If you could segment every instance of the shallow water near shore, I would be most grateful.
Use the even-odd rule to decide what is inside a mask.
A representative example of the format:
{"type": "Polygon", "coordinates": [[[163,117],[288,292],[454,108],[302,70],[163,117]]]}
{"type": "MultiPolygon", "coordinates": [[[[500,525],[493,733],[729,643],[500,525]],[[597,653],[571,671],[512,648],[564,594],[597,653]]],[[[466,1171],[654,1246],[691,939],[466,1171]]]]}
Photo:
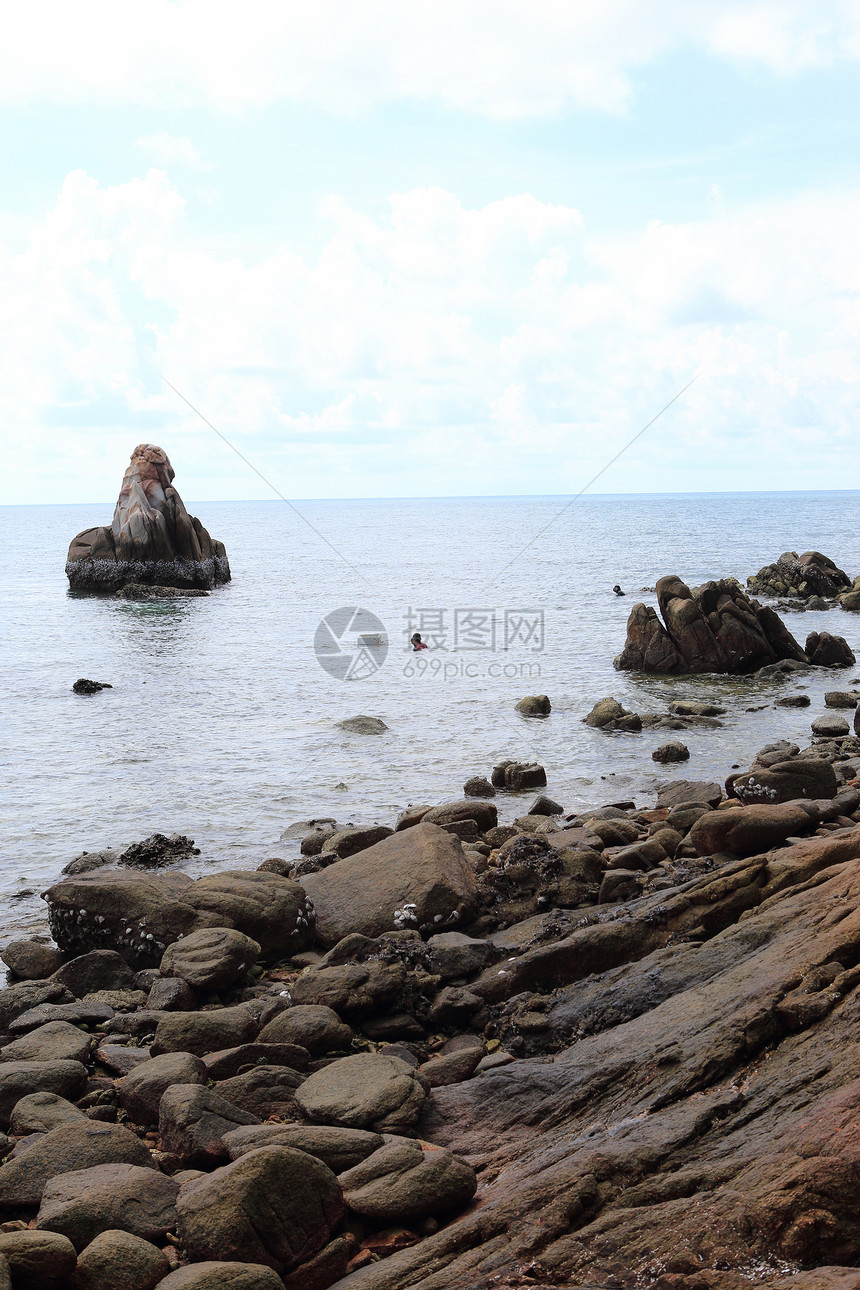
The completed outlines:
{"type": "MultiPolygon", "coordinates": [[[[4,935],[43,927],[45,907],[38,895],[80,851],[130,843],[156,831],[189,833],[201,849],[189,872],[254,866],[270,855],[294,855],[297,843],[278,840],[295,820],[331,815],[341,824],[391,823],[405,804],[459,797],[467,776],[488,773],[500,759],[538,760],[547,768],[548,792],[570,809],[630,798],[645,806],[666,778],[720,779],[775,737],[809,743],[811,721],[823,711],[825,690],[846,688],[860,667],[779,682],[713,677],[658,679],[614,672],[630,608],[662,574],[677,573],[690,584],[733,574],[742,581],[785,550],[821,549],[852,576],[860,572],[860,493],[854,492],[590,497],[564,508],[567,499],[554,497],[307,502],[298,508],[355,570],[281,502],[186,504],[227,548],[234,582],[204,598],[142,603],[69,593],[63,569],[68,542],[79,530],[110,519],[111,505],[0,508],[3,669],[2,828],[0,835],[0,927],[4,935]],[[323,669],[314,651],[315,632],[325,614],[358,604],[379,617],[390,644],[384,663],[364,679],[341,681],[323,669]],[[727,706],[722,729],[608,735],[582,725],[594,701],[609,694],[634,711],[664,711],[672,699],[704,699],[727,706]],[[690,761],[662,769],[650,759],[653,748],[677,736],[690,748],[690,761]],[[346,733],[336,723],[360,713],[381,717],[390,730],[379,736],[346,733]],[[554,710],[546,720],[523,718],[513,710],[519,697],[548,693],[554,710]],[[71,685],[81,675],[113,686],[91,697],[72,694],[71,685]],[[774,699],[803,690],[813,701],[808,709],[773,709],[774,699]],[[407,638],[417,628],[432,648],[413,656],[407,638]]],[[[801,644],[812,629],[843,635],[860,656],[860,617],[837,610],[783,615],[801,644]]],[[[497,797],[502,820],[522,813],[531,795],[497,797]]]]}

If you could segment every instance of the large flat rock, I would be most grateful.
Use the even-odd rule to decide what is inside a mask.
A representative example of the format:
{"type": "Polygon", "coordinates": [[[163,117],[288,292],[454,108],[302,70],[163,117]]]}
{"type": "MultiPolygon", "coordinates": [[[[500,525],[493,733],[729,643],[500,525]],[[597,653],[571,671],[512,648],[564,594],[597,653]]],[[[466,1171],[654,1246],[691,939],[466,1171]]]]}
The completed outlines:
{"type": "Polygon", "coordinates": [[[374,937],[398,927],[424,927],[440,930],[466,921],[475,908],[476,882],[458,839],[437,825],[421,823],[302,879],[316,910],[316,937],[321,946],[331,947],[351,931],[374,937]]]}

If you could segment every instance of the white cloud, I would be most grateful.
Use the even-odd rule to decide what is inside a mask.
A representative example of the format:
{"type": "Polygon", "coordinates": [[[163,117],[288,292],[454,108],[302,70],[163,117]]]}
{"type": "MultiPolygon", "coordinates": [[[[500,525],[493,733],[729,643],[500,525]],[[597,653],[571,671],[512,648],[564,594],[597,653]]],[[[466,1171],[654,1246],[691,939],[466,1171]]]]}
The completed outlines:
{"type": "Polygon", "coordinates": [[[694,0],[438,0],[433,6],[401,0],[318,0],[312,5],[296,0],[153,0],[144,5],[118,5],[112,0],[33,0],[8,12],[0,46],[0,98],[12,102],[126,101],[158,106],[207,105],[236,111],[289,100],[339,112],[366,108],[387,100],[410,99],[503,118],[554,113],[570,103],[613,112],[623,109],[631,97],[630,73],[656,57],[680,49],[698,49],[786,73],[860,57],[860,10],[850,0],[694,0]]]}
{"type": "Polygon", "coordinates": [[[575,491],[701,367],[704,374],[686,397],[602,482],[603,489],[848,486],[860,395],[860,192],[827,193],[715,215],[698,223],[648,225],[633,237],[596,238],[574,210],[520,195],[470,210],[441,189],[420,189],[391,197],[388,218],[377,220],[333,198],[325,206],[328,234],[318,255],[299,255],[285,244],[262,261],[230,244],[188,240],[181,194],[162,172],[153,169],[145,178],[106,188],[79,171],[68,176],[52,210],[32,226],[23,251],[0,247],[0,414],[13,442],[4,477],[6,501],[111,495],[129,449],[141,438],[159,438],[209,496],[260,495],[260,484],[159,380],[160,370],[291,496],[442,492],[575,491]]]}
{"type": "Polygon", "coordinates": [[[188,136],[178,136],[162,131],[140,139],[136,141],[136,146],[144,152],[155,164],[169,167],[176,164],[200,171],[208,171],[214,168],[211,164],[205,162],[200,153],[188,136]]]}

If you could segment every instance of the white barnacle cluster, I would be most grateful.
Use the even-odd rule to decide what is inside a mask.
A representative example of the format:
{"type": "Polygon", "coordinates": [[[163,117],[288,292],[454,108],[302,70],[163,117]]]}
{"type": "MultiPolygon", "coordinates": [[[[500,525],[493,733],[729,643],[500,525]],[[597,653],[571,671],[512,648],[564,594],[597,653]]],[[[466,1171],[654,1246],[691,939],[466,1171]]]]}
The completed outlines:
{"type": "Polygon", "coordinates": [[[145,917],[138,923],[129,920],[120,922],[118,926],[110,921],[108,915],[95,913],[84,908],[64,908],[49,904],[49,925],[55,940],[60,947],[79,953],[95,948],[109,946],[133,960],[150,962],[166,949],[165,944],[156,938],[155,934],[147,929],[145,917]]]}
{"type": "Polygon", "coordinates": [[[393,920],[395,929],[400,930],[418,927],[417,906],[413,903],[407,903],[400,909],[395,909],[393,920]]]}
{"type": "Polygon", "coordinates": [[[296,925],[290,934],[290,938],[294,938],[302,936],[315,927],[316,917],[314,906],[312,900],[306,896],[296,915],[296,925]]]}

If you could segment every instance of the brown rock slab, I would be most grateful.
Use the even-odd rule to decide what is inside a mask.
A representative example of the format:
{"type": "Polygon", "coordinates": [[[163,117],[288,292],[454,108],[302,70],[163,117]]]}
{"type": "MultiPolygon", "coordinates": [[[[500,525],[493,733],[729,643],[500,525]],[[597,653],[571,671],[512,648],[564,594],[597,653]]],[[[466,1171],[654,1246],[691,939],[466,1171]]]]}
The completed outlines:
{"type": "Polygon", "coordinates": [[[162,1150],[176,1156],[184,1167],[206,1169],[228,1160],[228,1153],[223,1141],[225,1135],[239,1126],[259,1124],[258,1117],[234,1105],[212,1089],[195,1084],[178,1084],[169,1086],[163,1093],[159,1106],[159,1132],[162,1150]]]}
{"type": "Polygon", "coordinates": [[[215,1261],[205,1260],[177,1269],[159,1283],[161,1290],[284,1290],[284,1282],[272,1268],[256,1263],[215,1261]]]}
{"type": "Polygon", "coordinates": [[[39,1062],[71,1061],[85,1064],[89,1055],[91,1037],[75,1026],[63,1021],[49,1022],[6,1044],[0,1050],[0,1062],[34,1061],[39,1062]]]}
{"type": "Polygon", "coordinates": [[[79,1095],[87,1076],[86,1067],[78,1061],[44,1061],[21,1061],[0,1063],[0,1126],[7,1127],[13,1109],[22,1097],[32,1093],[49,1092],[65,1098],[75,1098],[79,1095]]]}
{"type": "Polygon", "coordinates": [[[55,1094],[47,1092],[37,1092],[25,1096],[18,1101],[12,1111],[9,1125],[10,1133],[14,1136],[22,1136],[34,1133],[46,1133],[62,1125],[85,1119],[84,1113],[70,1101],[55,1094]]]}
{"type": "Polygon", "coordinates": [[[711,812],[697,819],[690,831],[689,838],[699,856],[706,856],[721,852],[730,852],[742,856],[760,854],[792,835],[810,828],[813,822],[808,812],[801,806],[789,802],[776,805],[751,805],[736,810],[711,812]]]}
{"type": "Polygon", "coordinates": [[[11,1232],[0,1232],[0,1255],[8,1266],[14,1290],[50,1290],[61,1285],[76,1265],[76,1254],[74,1248],[66,1238],[56,1234],[27,1230],[11,1232]]]}
{"type": "Polygon", "coordinates": [[[337,1175],[359,1163],[383,1145],[384,1140],[381,1134],[343,1127],[296,1124],[264,1124],[257,1127],[238,1128],[226,1135],[224,1141],[231,1159],[237,1159],[263,1146],[286,1146],[306,1152],[320,1160],[337,1175]]]}
{"type": "Polygon", "coordinates": [[[299,1045],[315,1058],[335,1052],[349,1049],[352,1041],[352,1032],[349,1026],[345,1025],[334,1010],[323,1005],[296,1005],[281,1012],[262,1029],[258,1038],[261,1044],[286,1044],[299,1045]]]}
{"type": "Polygon", "coordinates": [[[54,946],[31,940],[22,940],[9,943],[0,955],[1,959],[15,976],[23,980],[41,980],[51,976],[62,964],[62,956],[59,950],[54,946]]]}
{"type": "Polygon", "coordinates": [[[198,1056],[241,1043],[250,1042],[257,1038],[258,1027],[249,1011],[237,1006],[200,1012],[169,1012],[162,1015],[157,1024],[154,1041],[150,1048],[153,1056],[174,1052],[190,1053],[198,1056]]]}

